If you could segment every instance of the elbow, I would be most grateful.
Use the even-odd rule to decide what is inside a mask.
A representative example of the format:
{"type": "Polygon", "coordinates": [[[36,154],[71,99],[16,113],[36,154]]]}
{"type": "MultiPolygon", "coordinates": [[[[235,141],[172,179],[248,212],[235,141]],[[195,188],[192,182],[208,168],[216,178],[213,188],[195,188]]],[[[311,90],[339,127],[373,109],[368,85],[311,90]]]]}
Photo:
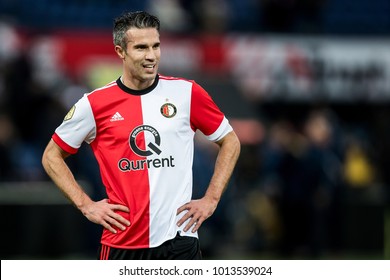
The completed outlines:
{"type": "Polygon", "coordinates": [[[41,163],[44,169],[47,171],[49,166],[50,166],[50,158],[49,154],[48,149],[45,149],[44,153],[42,154],[41,163]]]}
{"type": "Polygon", "coordinates": [[[222,145],[226,144],[227,151],[228,150],[229,150],[233,156],[234,159],[237,160],[240,154],[241,149],[241,145],[240,141],[238,137],[234,131],[231,131],[225,138],[224,140],[226,140],[222,145]]]}
{"type": "Polygon", "coordinates": [[[50,141],[49,143],[42,154],[41,163],[46,172],[50,169],[50,167],[54,165],[60,160],[64,158],[60,150],[54,143],[55,142],[50,141]]]}
{"type": "Polygon", "coordinates": [[[232,162],[236,162],[240,154],[241,149],[241,145],[240,141],[238,137],[234,131],[230,131],[225,137],[220,140],[216,142],[219,146],[224,152],[225,153],[229,155],[230,159],[232,162]]]}

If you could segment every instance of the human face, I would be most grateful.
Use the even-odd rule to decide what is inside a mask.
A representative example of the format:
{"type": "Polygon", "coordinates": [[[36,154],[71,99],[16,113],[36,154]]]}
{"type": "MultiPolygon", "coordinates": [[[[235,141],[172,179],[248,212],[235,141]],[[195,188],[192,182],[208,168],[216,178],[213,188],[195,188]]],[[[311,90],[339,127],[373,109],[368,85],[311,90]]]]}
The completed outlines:
{"type": "Polygon", "coordinates": [[[135,28],[131,28],[126,32],[127,38],[127,43],[125,51],[119,46],[114,46],[118,54],[123,60],[123,81],[125,85],[133,89],[140,90],[146,88],[152,84],[157,74],[161,55],[159,33],[155,28],[145,28],[141,29],[135,28]]]}

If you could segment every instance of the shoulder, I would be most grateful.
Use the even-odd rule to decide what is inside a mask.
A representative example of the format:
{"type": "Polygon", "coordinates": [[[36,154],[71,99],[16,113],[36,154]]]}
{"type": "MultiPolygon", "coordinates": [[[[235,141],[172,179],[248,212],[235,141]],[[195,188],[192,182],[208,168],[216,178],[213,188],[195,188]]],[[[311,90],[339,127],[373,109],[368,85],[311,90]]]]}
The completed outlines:
{"type": "Polygon", "coordinates": [[[97,88],[90,92],[84,95],[87,100],[91,103],[91,106],[95,106],[101,104],[106,104],[109,100],[113,101],[117,99],[121,92],[116,81],[113,81],[101,87],[97,88]]]}
{"type": "Polygon", "coordinates": [[[168,76],[160,75],[159,73],[159,80],[165,82],[169,82],[176,83],[174,82],[181,83],[179,82],[186,83],[194,84],[195,82],[196,81],[180,77],[168,76]]]}
{"type": "Polygon", "coordinates": [[[188,89],[194,93],[201,92],[201,93],[205,92],[205,91],[202,86],[201,86],[194,80],[192,80],[180,77],[167,76],[159,75],[160,82],[163,83],[170,84],[173,86],[180,88],[180,86],[182,86],[188,89]]]}
{"type": "Polygon", "coordinates": [[[118,86],[116,81],[113,81],[101,87],[97,88],[92,91],[88,93],[86,93],[86,96],[91,96],[98,95],[98,94],[110,92],[114,90],[117,90],[118,86]]]}

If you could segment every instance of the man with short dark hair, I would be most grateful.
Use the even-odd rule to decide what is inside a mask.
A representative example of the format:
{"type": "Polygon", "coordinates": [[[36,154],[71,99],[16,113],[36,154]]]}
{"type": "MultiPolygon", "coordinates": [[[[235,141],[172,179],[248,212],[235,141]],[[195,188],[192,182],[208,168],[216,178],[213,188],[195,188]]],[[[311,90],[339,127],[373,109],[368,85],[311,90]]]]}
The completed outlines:
{"type": "Polygon", "coordinates": [[[145,12],[129,12],[115,19],[113,34],[115,51],[123,63],[123,72],[120,78],[83,96],[71,109],[53,135],[43,155],[42,162],[47,173],[74,205],[91,221],[104,227],[98,259],[202,259],[197,232],[204,221],[213,214],[230,178],[240,152],[240,143],[229,122],[204,89],[193,81],[159,75],[158,70],[161,55],[159,34],[160,24],[158,18],[145,12]],[[108,198],[95,202],[83,191],[65,162],[65,158],[77,152],[83,141],[90,145],[99,164],[102,178],[108,198]],[[192,200],[192,167],[194,148],[193,138],[197,129],[219,146],[214,172],[204,197],[197,200],[192,200]]]}

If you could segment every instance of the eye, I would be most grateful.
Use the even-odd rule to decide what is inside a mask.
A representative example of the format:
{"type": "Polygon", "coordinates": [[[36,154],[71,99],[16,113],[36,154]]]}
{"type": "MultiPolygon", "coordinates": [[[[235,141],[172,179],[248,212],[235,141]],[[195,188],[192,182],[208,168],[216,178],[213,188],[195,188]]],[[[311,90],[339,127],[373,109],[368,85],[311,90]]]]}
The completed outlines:
{"type": "Polygon", "coordinates": [[[134,49],[139,50],[144,50],[148,47],[144,45],[138,45],[134,47],[136,48],[134,49]]]}

